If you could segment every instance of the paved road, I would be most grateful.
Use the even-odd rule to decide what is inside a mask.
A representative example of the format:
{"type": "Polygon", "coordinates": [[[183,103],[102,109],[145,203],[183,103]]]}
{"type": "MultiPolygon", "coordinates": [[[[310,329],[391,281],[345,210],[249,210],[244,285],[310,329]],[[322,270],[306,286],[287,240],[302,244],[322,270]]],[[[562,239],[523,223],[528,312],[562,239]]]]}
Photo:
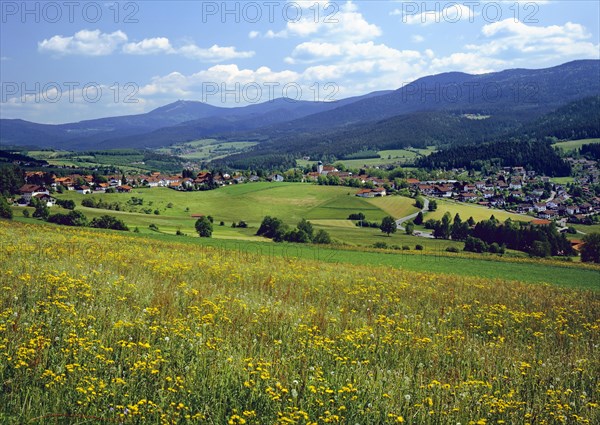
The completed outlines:
{"type": "Polygon", "coordinates": [[[551,191],[550,196],[548,199],[541,201],[546,203],[552,201],[555,199],[557,193],[555,191],[551,191]]]}
{"type": "MultiPolygon", "coordinates": [[[[413,220],[418,214],[418,212],[398,219],[396,221],[397,228],[402,231],[404,231],[403,223],[407,221],[413,220]]],[[[429,238],[433,238],[433,235],[428,232],[414,231],[414,236],[429,238]]],[[[428,211],[429,203],[428,199],[424,198],[424,208],[420,211],[424,213],[428,211]]]]}

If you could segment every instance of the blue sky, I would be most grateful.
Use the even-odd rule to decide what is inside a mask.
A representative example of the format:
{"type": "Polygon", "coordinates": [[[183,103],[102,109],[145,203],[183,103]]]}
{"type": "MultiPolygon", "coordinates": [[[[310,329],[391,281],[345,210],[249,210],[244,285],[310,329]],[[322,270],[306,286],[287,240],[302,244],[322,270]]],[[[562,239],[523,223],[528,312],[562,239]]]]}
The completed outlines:
{"type": "Polygon", "coordinates": [[[223,1],[27,2],[2,0],[0,24],[0,116],[49,123],[60,123],[107,116],[141,113],[180,99],[203,101],[220,106],[239,106],[285,95],[306,100],[334,100],[378,90],[395,89],[422,76],[450,71],[481,73],[513,68],[544,68],[577,59],[600,59],[599,6],[597,1],[474,1],[454,2],[370,1],[338,2],[316,1],[223,1]]]}

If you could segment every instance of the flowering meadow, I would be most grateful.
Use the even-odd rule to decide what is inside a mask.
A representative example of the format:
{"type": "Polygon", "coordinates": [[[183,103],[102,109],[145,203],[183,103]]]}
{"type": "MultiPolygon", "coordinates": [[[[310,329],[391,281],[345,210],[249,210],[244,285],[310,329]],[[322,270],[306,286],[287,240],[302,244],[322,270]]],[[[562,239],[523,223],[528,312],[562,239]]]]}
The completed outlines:
{"type": "Polygon", "coordinates": [[[168,424],[392,424],[599,424],[600,416],[600,291],[568,289],[551,286],[449,275],[410,272],[392,268],[293,260],[154,240],[108,232],[0,221],[0,423],[67,424],[113,423],[168,424]]]}

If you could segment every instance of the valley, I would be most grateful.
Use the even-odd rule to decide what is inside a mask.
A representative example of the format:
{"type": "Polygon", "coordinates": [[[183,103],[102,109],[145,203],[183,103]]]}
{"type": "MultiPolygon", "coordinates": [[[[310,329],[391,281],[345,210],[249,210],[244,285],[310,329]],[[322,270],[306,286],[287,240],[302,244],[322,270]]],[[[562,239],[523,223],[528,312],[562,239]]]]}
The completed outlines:
{"type": "MultiPolygon", "coordinates": [[[[181,99],[143,113],[52,125],[13,119],[0,120],[0,423],[291,424],[591,424],[600,422],[598,346],[600,342],[600,69],[600,60],[578,60],[544,69],[516,69],[476,74],[451,72],[422,77],[395,90],[377,91],[332,102],[280,99],[243,106],[224,107],[181,99]],[[449,88],[476,87],[469,97],[447,98],[449,88]],[[500,93],[492,103],[485,93],[492,84],[500,93]]],[[[125,44],[122,52],[165,44],[165,40],[125,44]]],[[[241,55],[233,48],[214,46],[207,51],[241,55]]],[[[179,52],[169,44],[172,59],[179,52]]]]}

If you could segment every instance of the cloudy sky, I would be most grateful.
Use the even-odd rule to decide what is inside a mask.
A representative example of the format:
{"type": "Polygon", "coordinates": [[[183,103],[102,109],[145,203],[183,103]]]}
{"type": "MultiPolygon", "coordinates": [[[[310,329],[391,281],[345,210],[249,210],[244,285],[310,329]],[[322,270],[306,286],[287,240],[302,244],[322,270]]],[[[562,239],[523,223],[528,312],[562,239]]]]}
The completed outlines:
{"type": "Polygon", "coordinates": [[[180,99],[202,101],[219,106],[238,106],[284,96],[309,100],[335,100],[378,90],[395,89],[422,76],[450,71],[482,73],[512,68],[544,68],[577,59],[600,59],[599,6],[597,1],[469,1],[459,2],[365,1],[220,1],[26,2],[1,0],[0,51],[0,118],[17,118],[46,123],[61,123],[108,116],[141,113],[180,99]]]}

